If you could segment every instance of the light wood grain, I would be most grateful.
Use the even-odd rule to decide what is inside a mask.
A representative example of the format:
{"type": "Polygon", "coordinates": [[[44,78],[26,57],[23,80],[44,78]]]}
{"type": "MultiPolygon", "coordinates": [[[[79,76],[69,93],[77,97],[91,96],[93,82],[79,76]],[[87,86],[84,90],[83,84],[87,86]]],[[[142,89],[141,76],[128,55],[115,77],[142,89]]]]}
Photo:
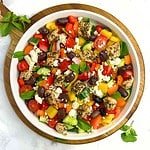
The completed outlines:
{"type": "MultiPolygon", "coordinates": [[[[12,106],[17,114],[24,123],[31,129],[37,133],[51,140],[63,143],[70,144],[79,144],[92,142],[103,139],[112,134],[116,131],[125,123],[126,123],[138,107],[141,97],[143,93],[145,81],[145,71],[143,58],[139,47],[136,41],[130,31],[117,19],[113,16],[107,12],[101,9],[94,7],[86,5],[80,4],[63,4],[65,5],[61,5],[48,8],[38,13],[31,18],[32,22],[28,28],[37,21],[42,18],[52,13],[59,11],[70,9],[79,9],[91,11],[99,14],[107,18],[112,21],[116,24],[126,33],[133,45],[135,49],[138,56],[138,58],[140,62],[140,68],[141,72],[140,73],[141,79],[140,84],[140,88],[138,92],[138,95],[135,102],[133,107],[131,110],[122,122],[113,129],[110,131],[102,135],[86,140],[69,140],[59,139],[49,135],[50,134],[45,133],[38,129],[29,122],[24,116],[16,104],[10,86],[10,65],[12,57],[13,52],[20,38],[22,37],[23,33],[17,30],[13,30],[11,34],[11,43],[8,50],[5,61],[4,74],[4,78],[5,86],[8,98],[12,106]]],[[[0,3],[0,8],[2,11],[2,15],[3,15],[9,10],[1,4],[0,3]]]]}

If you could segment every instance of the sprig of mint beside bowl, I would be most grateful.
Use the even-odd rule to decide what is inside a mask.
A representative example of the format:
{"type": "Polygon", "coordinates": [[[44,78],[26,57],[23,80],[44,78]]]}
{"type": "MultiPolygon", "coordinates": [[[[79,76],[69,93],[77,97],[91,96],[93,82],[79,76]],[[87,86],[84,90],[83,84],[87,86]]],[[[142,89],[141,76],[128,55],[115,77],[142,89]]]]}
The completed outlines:
{"type": "Polygon", "coordinates": [[[26,15],[22,16],[18,16],[12,12],[7,12],[5,16],[0,20],[0,35],[3,36],[7,36],[14,28],[19,30],[23,32],[25,31],[25,28],[27,24],[31,23],[31,20],[29,18],[28,19],[26,15]]]}
{"type": "Polygon", "coordinates": [[[135,130],[135,128],[134,130],[132,126],[133,122],[133,120],[130,125],[124,125],[119,129],[124,132],[122,133],[121,134],[121,139],[125,142],[133,142],[137,141],[137,134],[135,130]]]}

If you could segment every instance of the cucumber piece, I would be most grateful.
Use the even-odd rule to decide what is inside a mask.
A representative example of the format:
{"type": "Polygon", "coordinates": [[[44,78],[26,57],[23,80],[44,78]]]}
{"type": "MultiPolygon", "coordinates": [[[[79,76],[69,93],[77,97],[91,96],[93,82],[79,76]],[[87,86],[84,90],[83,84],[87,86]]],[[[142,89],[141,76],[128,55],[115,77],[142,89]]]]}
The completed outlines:
{"type": "Polygon", "coordinates": [[[39,39],[33,37],[29,39],[28,43],[32,44],[33,45],[37,45],[39,43],[39,39]]]}
{"type": "Polygon", "coordinates": [[[87,49],[87,51],[92,49],[93,46],[93,42],[90,41],[90,42],[84,44],[82,48],[83,51],[86,51],[87,49]]]}
{"type": "Polygon", "coordinates": [[[73,117],[68,115],[68,116],[65,117],[63,121],[63,123],[67,123],[66,124],[74,126],[77,125],[78,122],[76,118],[73,117]]]}
{"type": "Polygon", "coordinates": [[[51,70],[45,67],[41,67],[43,68],[38,69],[37,74],[42,75],[49,75],[50,71],[51,70]]]}
{"type": "Polygon", "coordinates": [[[124,58],[122,58],[120,63],[119,63],[118,67],[121,67],[125,65],[125,61],[124,58]]]}
{"type": "Polygon", "coordinates": [[[122,97],[121,96],[121,95],[118,91],[116,92],[112,95],[112,98],[116,99],[116,100],[122,97]]]}
{"type": "Polygon", "coordinates": [[[43,116],[40,116],[39,121],[45,123],[47,123],[47,119],[43,116]]]}
{"type": "Polygon", "coordinates": [[[33,98],[34,94],[35,96],[35,91],[33,90],[25,92],[24,92],[20,94],[20,97],[24,100],[31,100],[29,99],[33,98]]]}
{"type": "Polygon", "coordinates": [[[74,126],[64,123],[68,131],[69,129],[69,131],[74,128],[74,126]]]}
{"type": "Polygon", "coordinates": [[[79,93],[77,97],[82,100],[83,99],[84,99],[89,96],[90,92],[90,89],[88,88],[84,88],[81,93],[79,93]]]}
{"type": "Polygon", "coordinates": [[[22,51],[18,51],[13,54],[13,58],[18,58],[18,60],[22,60],[24,57],[24,52],[22,51]]]}

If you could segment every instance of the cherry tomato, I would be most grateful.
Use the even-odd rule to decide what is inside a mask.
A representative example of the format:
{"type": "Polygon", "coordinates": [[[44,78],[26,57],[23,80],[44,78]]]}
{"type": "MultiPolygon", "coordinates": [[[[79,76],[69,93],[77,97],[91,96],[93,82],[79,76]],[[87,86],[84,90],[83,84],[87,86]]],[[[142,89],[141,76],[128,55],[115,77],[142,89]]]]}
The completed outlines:
{"type": "Polygon", "coordinates": [[[96,117],[91,119],[91,122],[90,122],[93,128],[93,129],[97,129],[101,126],[100,125],[102,119],[101,115],[100,115],[96,116],[96,117]]]}
{"type": "Polygon", "coordinates": [[[101,32],[102,28],[102,26],[101,25],[97,25],[96,28],[96,30],[99,34],[101,32]]]}
{"type": "Polygon", "coordinates": [[[25,85],[25,83],[23,79],[24,78],[18,78],[18,83],[20,88],[21,87],[24,85],[25,85]]]}
{"type": "Polygon", "coordinates": [[[54,128],[55,128],[56,125],[58,121],[54,119],[52,119],[48,121],[48,123],[49,127],[54,128]]]}
{"type": "Polygon", "coordinates": [[[73,31],[73,24],[69,23],[67,23],[66,26],[66,31],[69,33],[72,29],[73,31]]]}
{"type": "Polygon", "coordinates": [[[107,113],[110,114],[114,114],[116,118],[117,117],[118,117],[121,111],[121,108],[119,107],[114,108],[116,109],[111,110],[107,110],[107,113]]]}
{"type": "Polygon", "coordinates": [[[54,75],[50,75],[47,80],[49,85],[49,86],[53,84],[54,82],[54,75]]]}
{"type": "Polygon", "coordinates": [[[31,100],[28,102],[28,106],[29,110],[33,112],[34,114],[39,108],[39,106],[36,100],[31,100]]]}
{"type": "Polygon", "coordinates": [[[108,76],[112,74],[112,67],[110,66],[103,66],[104,69],[102,73],[103,75],[107,75],[108,76]]]}
{"type": "Polygon", "coordinates": [[[75,24],[73,23],[77,22],[77,18],[73,16],[69,16],[68,18],[70,23],[75,24]]]}
{"type": "Polygon", "coordinates": [[[124,71],[124,73],[122,75],[123,79],[126,80],[131,79],[132,75],[133,77],[133,72],[129,70],[128,70],[124,71]]]}
{"type": "Polygon", "coordinates": [[[59,64],[59,69],[63,72],[67,70],[69,65],[71,64],[71,62],[65,59],[59,64]]]}
{"type": "Polygon", "coordinates": [[[48,102],[47,102],[44,100],[43,100],[41,109],[44,110],[48,109],[49,105],[48,102]]]}
{"type": "Polygon", "coordinates": [[[49,44],[47,39],[41,39],[39,42],[38,47],[39,45],[40,50],[45,51],[43,52],[47,52],[49,47],[49,44]]]}
{"type": "Polygon", "coordinates": [[[19,92],[22,93],[27,92],[31,90],[32,90],[32,86],[30,85],[24,85],[20,87],[19,92]]]}
{"type": "Polygon", "coordinates": [[[74,38],[70,37],[68,37],[66,43],[66,47],[69,48],[73,48],[75,44],[75,42],[74,38]]]}
{"type": "Polygon", "coordinates": [[[34,34],[34,38],[42,39],[43,37],[43,35],[39,33],[40,34],[34,34]]]}
{"type": "Polygon", "coordinates": [[[108,38],[102,35],[101,35],[97,37],[94,42],[94,46],[97,50],[101,50],[105,48],[106,44],[107,44],[108,38]]]}
{"type": "Polygon", "coordinates": [[[78,79],[82,81],[85,81],[89,79],[88,72],[84,72],[78,75],[78,79]]]}
{"type": "Polygon", "coordinates": [[[73,30],[74,30],[76,36],[77,36],[79,23],[77,22],[75,22],[73,26],[73,30]]]}
{"type": "Polygon", "coordinates": [[[25,71],[29,69],[29,65],[28,64],[25,60],[21,60],[21,62],[20,60],[17,66],[18,70],[19,71],[25,71]]]}

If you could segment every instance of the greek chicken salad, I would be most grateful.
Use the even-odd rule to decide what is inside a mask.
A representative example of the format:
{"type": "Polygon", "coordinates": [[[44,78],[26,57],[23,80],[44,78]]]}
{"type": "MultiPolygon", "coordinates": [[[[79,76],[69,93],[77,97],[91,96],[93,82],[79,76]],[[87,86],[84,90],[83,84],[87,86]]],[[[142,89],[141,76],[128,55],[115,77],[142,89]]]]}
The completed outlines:
{"type": "Polygon", "coordinates": [[[118,35],[108,27],[89,18],[73,16],[70,16],[62,18],[47,23],[36,32],[28,41],[23,50],[14,52],[13,58],[18,60],[17,68],[18,70],[18,77],[19,93],[21,98],[25,103],[28,109],[38,118],[40,122],[44,123],[51,128],[55,130],[59,133],[65,135],[69,132],[73,132],[78,134],[83,133],[91,133],[91,132],[109,124],[116,118],[117,118],[125,106],[127,102],[131,92],[134,79],[133,67],[127,44],[118,37],[118,35]]]}

